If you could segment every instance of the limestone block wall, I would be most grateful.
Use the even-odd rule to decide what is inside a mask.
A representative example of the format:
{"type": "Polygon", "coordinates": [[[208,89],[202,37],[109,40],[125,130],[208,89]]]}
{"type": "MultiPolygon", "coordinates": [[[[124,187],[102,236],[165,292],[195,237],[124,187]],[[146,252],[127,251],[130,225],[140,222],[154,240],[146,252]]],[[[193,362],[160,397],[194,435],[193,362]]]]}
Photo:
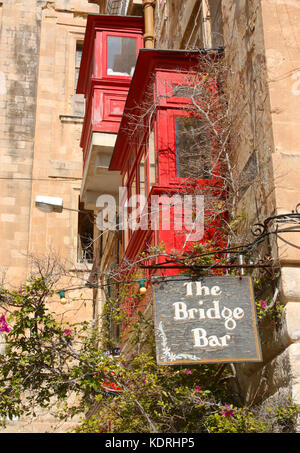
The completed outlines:
{"type": "MultiPolygon", "coordinates": [[[[268,85],[270,97],[274,145],[273,162],[275,178],[276,208],[278,212],[290,212],[300,201],[300,189],[299,178],[300,160],[299,115],[300,107],[299,103],[300,97],[300,74],[299,67],[300,49],[299,45],[300,35],[299,25],[300,13],[300,3],[295,1],[283,2],[272,0],[264,0],[261,5],[264,25],[264,37],[266,49],[266,62],[268,74],[268,85]]],[[[294,247],[289,247],[284,241],[279,241],[280,255],[281,261],[286,264],[298,264],[300,260],[300,250],[294,247]]],[[[283,237],[288,240],[299,245],[300,235],[294,233],[283,237]]]]}
{"type": "Polygon", "coordinates": [[[75,84],[75,63],[76,41],[83,40],[87,13],[98,13],[98,6],[85,0],[61,0],[53,1],[31,0],[6,0],[0,3],[1,32],[0,39],[1,57],[0,68],[0,154],[1,164],[0,173],[0,228],[1,232],[0,259],[1,273],[6,273],[6,280],[14,286],[25,278],[29,270],[28,254],[47,253],[50,248],[60,254],[71,262],[75,260],[74,251],[76,247],[76,216],[64,212],[60,218],[38,213],[34,205],[35,194],[59,195],[63,197],[65,205],[76,209],[81,177],[81,150],[79,146],[82,120],[73,115],[75,84]]]}
{"type": "MultiPolygon", "coordinates": [[[[39,212],[34,203],[36,195],[61,196],[65,207],[77,209],[82,175],[82,153],[79,143],[83,119],[74,111],[76,42],[84,40],[87,13],[98,13],[98,6],[85,0],[4,0],[0,5],[0,47],[1,51],[0,70],[0,227],[1,234],[0,255],[0,273],[6,273],[6,282],[15,287],[24,281],[31,269],[30,255],[43,258],[51,254],[64,260],[67,269],[72,275],[61,282],[62,287],[77,287],[84,284],[89,275],[89,266],[77,262],[77,227],[78,217],[76,212],[66,210],[61,214],[39,212]]],[[[55,296],[49,301],[50,307],[62,321],[70,321],[93,318],[92,290],[78,290],[67,292],[68,305],[59,304],[59,297],[55,296]]],[[[34,420],[27,419],[11,422],[5,432],[66,432],[71,426],[60,425],[50,414],[44,413],[34,420]]]]}
{"type": "MultiPolygon", "coordinates": [[[[273,142],[271,108],[267,80],[265,49],[263,34],[263,23],[260,6],[260,1],[241,1],[222,2],[225,57],[228,68],[227,90],[232,120],[231,156],[234,175],[238,183],[237,204],[237,213],[245,216],[245,221],[242,226],[246,236],[254,223],[261,221],[273,214],[275,209],[274,180],[272,161],[273,142]],[[256,164],[252,179],[246,181],[247,162],[255,156],[256,164]]],[[[250,240],[251,236],[244,238],[250,240]]]]}
{"type": "Polygon", "coordinates": [[[176,0],[164,0],[160,2],[156,2],[155,17],[155,47],[159,48],[178,49],[207,48],[215,48],[223,46],[222,18],[221,0],[185,0],[183,3],[176,0]]]}
{"type": "MultiPolygon", "coordinates": [[[[82,154],[79,144],[83,119],[73,114],[73,100],[75,93],[75,64],[76,42],[83,41],[85,29],[86,14],[69,11],[62,11],[58,8],[64,2],[57,2],[56,7],[49,3],[43,12],[37,93],[37,107],[33,171],[32,196],[33,202],[37,194],[62,197],[66,208],[78,209],[78,199],[82,173],[82,154]]],[[[74,264],[76,260],[76,224],[77,214],[73,214],[66,210],[59,214],[46,214],[38,211],[32,202],[30,224],[30,250],[31,254],[46,253],[50,250],[74,264]]]]}
{"type": "MultiPolygon", "coordinates": [[[[231,158],[235,180],[243,182],[247,162],[255,156],[255,162],[252,180],[247,184],[242,192],[238,190],[237,197],[236,214],[243,217],[238,234],[246,242],[252,241],[251,228],[254,223],[262,222],[265,218],[275,213],[276,205],[272,159],[274,144],[270,99],[267,80],[266,59],[266,51],[264,39],[264,27],[260,0],[250,2],[246,0],[222,2],[225,59],[229,69],[226,88],[229,99],[229,104],[232,120],[231,158]]],[[[259,398],[266,398],[276,392],[280,387],[285,386],[286,375],[280,385],[277,372],[277,385],[274,384],[276,372],[274,368],[274,359],[283,352],[286,344],[282,338],[281,332],[275,334],[272,327],[260,332],[264,362],[253,364],[240,364],[235,366],[238,382],[238,392],[250,403],[259,398]]],[[[274,246],[273,253],[278,252],[274,246]]]]}
{"type": "Polygon", "coordinates": [[[0,229],[1,233],[0,256],[0,263],[2,272],[8,270],[8,278],[11,283],[21,275],[23,276],[26,268],[29,236],[29,221],[31,201],[31,188],[35,126],[36,93],[37,85],[39,46],[40,42],[41,8],[36,0],[29,0],[17,2],[10,0],[1,3],[1,24],[0,47],[1,51],[0,72],[0,78],[1,84],[0,93],[0,154],[1,158],[0,179],[0,229]]]}
{"type": "MultiPolygon", "coordinates": [[[[272,158],[274,171],[276,206],[276,213],[291,212],[300,201],[300,185],[299,181],[300,161],[300,142],[299,131],[300,121],[299,117],[300,109],[300,74],[299,69],[300,49],[299,45],[300,37],[299,21],[300,17],[300,4],[296,1],[283,2],[276,0],[263,0],[261,4],[264,27],[264,37],[266,49],[266,64],[268,75],[268,85],[270,97],[274,146],[272,158]]],[[[289,361],[289,383],[293,399],[300,404],[300,371],[299,367],[300,345],[300,307],[299,303],[300,299],[300,233],[294,233],[282,234],[278,240],[279,257],[282,264],[282,279],[281,294],[285,304],[285,334],[289,345],[285,351],[289,361]]]]}
{"type": "MultiPolygon", "coordinates": [[[[284,2],[277,0],[264,0],[249,2],[240,0],[223,2],[224,35],[226,55],[232,68],[231,83],[235,90],[236,106],[233,97],[232,110],[238,112],[239,104],[244,106],[240,121],[236,123],[237,143],[235,152],[236,170],[240,171],[252,151],[256,150],[258,161],[258,174],[254,185],[250,187],[240,201],[238,208],[242,211],[246,205],[250,209],[249,227],[255,218],[261,220],[270,215],[293,211],[299,201],[299,153],[300,141],[298,132],[299,126],[299,76],[298,72],[299,52],[299,30],[300,6],[298,2],[284,2]]],[[[299,348],[300,297],[299,233],[281,234],[277,241],[273,241],[273,256],[278,257],[281,265],[281,284],[280,300],[285,303],[283,319],[280,330],[262,333],[264,344],[264,366],[240,366],[239,373],[240,384],[249,402],[256,397],[264,397],[269,401],[280,399],[283,394],[291,395],[296,403],[300,403],[299,348]]]]}
{"type": "MultiPolygon", "coordinates": [[[[235,180],[241,183],[237,197],[236,214],[244,217],[239,233],[246,242],[254,239],[250,231],[252,224],[262,221],[269,216],[293,210],[300,201],[299,166],[300,161],[299,116],[300,103],[299,38],[300,2],[293,0],[287,2],[280,0],[228,0],[220,2],[212,2],[205,0],[198,2],[190,0],[183,5],[171,0],[165,0],[156,8],[156,47],[187,48],[192,42],[200,47],[214,47],[213,32],[222,31],[226,63],[229,68],[226,87],[232,120],[231,158],[235,180]],[[249,162],[255,170],[247,183],[249,162]],[[195,22],[198,27],[198,39],[193,36],[195,22]],[[221,9],[221,17],[216,3],[221,9]]],[[[269,246],[274,257],[279,259],[281,270],[280,300],[285,304],[283,319],[279,329],[266,329],[262,334],[263,340],[264,363],[236,367],[239,379],[240,389],[248,401],[258,398],[280,399],[280,395],[291,395],[296,402],[300,403],[300,375],[299,367],[300,345],[300,304],[299,233],[288,233],[271,239],[269,246]]]]}
{"type": "MultiPolygon", "coordinates": [[[[89,4],[87,0],[58,0],[54,2],[46,2],[42,12],[36,108],[35,138],[32,171],[31,202],[29,228],[29,254],[35,257],[51,256],[62,261],[69,276],[60,282],[62,288],[83,287],[89,276],[91,264],[79,262],[77,254],[78,236],[78,220],[79,198],[82,175],[82,151],[79,144],[84,116],[79,116],[75,106],[76,77],[75,73],[76,61],[76,51],[78,44],[83,43],[84,38],[87,14],[97,12],[99,6],[89,4]],[[43,213],[35,207],[34,201],[37,195],[45,195],[63,198],[64,209],[62,213],[43,213]]],[[[49,302],[51,308],[58,316],[68,322],[93,319],[92,291],[83,289],[67,292],[68,305],[64,306],[60,305],[58,296],[49,302]]],[[[27,267],[29,272],[30,261],[27,267]]]]}

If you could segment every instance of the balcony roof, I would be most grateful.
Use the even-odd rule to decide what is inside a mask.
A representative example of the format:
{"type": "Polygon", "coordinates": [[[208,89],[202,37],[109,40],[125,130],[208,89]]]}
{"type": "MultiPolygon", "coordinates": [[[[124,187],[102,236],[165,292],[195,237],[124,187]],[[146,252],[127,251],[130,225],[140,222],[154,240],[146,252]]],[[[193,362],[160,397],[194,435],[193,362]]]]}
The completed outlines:
{"type": "Polygon", "coordinates": [[[109,168],[112,171],[121,171],[126,160],[126,149],[129,137],[129,127],[128,122],[132,122],[132,112],[138,113],[138,106],[143,105],[146,95],[153,99],[153,89],[154,83],[153,76],[157,70],[165,70],[186,73],[199,66],[199,59],[201,55],[211,55],[212,58],[216,57],[222,53],[222,49],[200,50],[176,50],[154,49],[140,49],[139,55],[137,61],[134,74],[132,79],[123,114],[112,157],[109,168]]]}

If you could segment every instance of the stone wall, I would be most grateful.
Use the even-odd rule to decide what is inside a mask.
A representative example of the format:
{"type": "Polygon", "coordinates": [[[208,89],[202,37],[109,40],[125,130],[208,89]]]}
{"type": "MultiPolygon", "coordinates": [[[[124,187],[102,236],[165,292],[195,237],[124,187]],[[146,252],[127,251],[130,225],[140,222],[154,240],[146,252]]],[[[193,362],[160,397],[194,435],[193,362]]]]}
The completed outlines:
{"type": "Polygon", "coordinates": [[[15,278],[25,275],[29,240],[29,221],[31,201],[31,185],[35,128],[35,116],[39,53],[41,17],[41,3],[34,0],[17,2],[10,0],[1,3],[1,27],[0,46],[2,58],[0,64],[1,96],[0,125],[1,136],[0,147],[1,158],[0,195],[0,227],[1,231],[0,260],[2,272],[8,269],[9,280],[12,284],[15,278]]]}
{"type": "Polygon", "coordinates": [[[89,4],[87,0],[59,0],[55,1],[25,0],[21,1],[7,0],[1,3],[1,29],[0,44],[2,57],[0,64],[0,126],[1,130],[0,153],[2,166],[0,172],[0,222],[1,233],[0,260],[1,272],[6,272],[7,281],[14,286],[25,278],[29,269],[28,254],[46,254],[51,248],[74,264],[75,260],[77,217],[65,211],[61,216],[39,214],[34,205],[35,195],[58,195],[64,198],[64,206],[76,209],[80,189],[82,153],[79,144],[83,119],[74,115],[75,73],[75,61],[76,41],[83,41],[87,14],[98,12],[98,6],[89,4]]]}
{"type": "MultiPolygon", "coordinates": [[[[25,280],[31,269],[31,256],[43,258],[52,255],[63,260],[72,277],[61,282],[62,287],[76,287],[84,284],[89,275],[91,266],[77,262],[77,228],[78,216],[76,212],[66,210],[60,214],[39,212],[34,203],[36,195],[62,196],[66,208],[77,209],[82,175],[82,151],[79,144],[83,119],[74,109],[76,41],[83,41],[87,14],[98,12],[98,6],[85,0],[4,0],[0,5],[1,32],[0,37],[1,58],[0,63],[0,171],[0,229],[1,233],[0,260],[1,277],[5,273],[6,284],[16,287],[25,280]]],[[[66,293],[69,304],[61,306],[57,294],[49,301],[51,309],[56,312],[59,318],[69,322],[92,319],[93,314],[92,299],[92,290],[79,290],[66,293]]],[[[61,425],[47,412],[32,420],[27,419],[11,422],[5,432],[50,432],[56,430],[64,432],[71,426],[61,425]]]]}
{"type": "MultiPolygon", "coordinates": [[[[274,144],[272,157],[275,187],[276,212],[280,214],[284,212],[292,212],[300,200],[300,186],[299,182],[300,162],[299,116],[300,110],[299,98],[300,94],[300,77],[299,68],[300,50],[299,46],[300,32],[299,26],[300,14],[300,4],[296,1],[283,2],[279,0],[263,0],[261,6],[264,28],[264,39],[266,51],[266,65],[268,77],[267,81],[270,95],[273,140],[274,144]]],[[[278,240],[278,253],[282,267],[281,272],[282,278],[281,297],[285,304],[285,313],[284,336],[288,345],[283,354],[288,359],[289,365],[288,377],[291,394],[295,402],[300,404],[300,369],[299,365],[300,347],[300,304],[300,254],[299,250],[300,238],[300,233],[281,234],[278,240]]],[[[300,432],[300,421],[298,428],[300,432]]]]}
{"type": "MultiPolygon", "coordinates": [[[[300,107],[299,36],[300,3],[296,0],[286,1],[278,0],[229,0],[217,2],[206,0],[200,1],[187,1],[184,8],[181,2],[168,0],[160,2],[160,8],[156,10],[156,47],[187,48],[193,43],[196,47],[214,47],[221,43],[216,38],[221,32],[228,72],[226,91],[232,119],[231,160],[235,180],[242,182],[236,198],[236,214],[242,217],[238,234],[246,242],[255,239],[251,234],[251,226],[271,215],[291,212],[300,201],[299,171],[300,167],[299,112],[300,107]],[[250,164],[253,170],[249,178],[248,171],[250,164]],[[195,36],[195,23],[197,27],[197,40],[195,36]]],[[[264,363],[237,366],[236,370],[239,380],[239,389],[249,403],[263,398],[272,402],[281,401],[283,396],[291,395],[296,403],[300,403],[300,371],[299,367],[300,307],[299,233],[282,234],[276,241],[275,235],[257,257],[263,257],[268,250],[281,266],[281,282],[279,298],[285,305],[282,323],[277,329],[267,327],[262,333],[264,363]]]]}
{"type": "MultiPolygon", "coordinates": [[[[291,212],[299,201],[299,186],[297,174],[299,173],[299,138],[297,132],[299,119],[298,78],[297,61],[299,61],[299,48],[296,43],[299,36],[299,30],[296,25],[300,12],[300,5],[296,2],[282,2],[278,0],[242,1],[244,0],[222,2],[225,54],[232,71],[228,86],[231,97],[231,110],[238,113],[234,131],[236,138],[232,151],[237,175],[242,174],[248,160],[255,149],[257,160],[257,175],[238,203],[238,212],[242,213],[247,211],[247,221],[243,226],[247,231],[256,222],[262,221],[271,215],[291,212]]],[[[275,404],[290,395],[296,403],[300,403],[299,370],[298,362],[299,352],[299,323],[300,319],[299,292],[300,273],[299,266],[299,233],[289,233],[270,241],[272,255],[281,264],[281,284],[279,296],[280,300],[285,303],[283,318],[280,326],[274,329],[265,326],[266,330],[261,332],[264,363],[250,366],[244,365],[237,367],[240,387],[248,403],[265,399],[267,404],[275,404]],[[290,246],[285,240],[297,246],[290,246]]]]}

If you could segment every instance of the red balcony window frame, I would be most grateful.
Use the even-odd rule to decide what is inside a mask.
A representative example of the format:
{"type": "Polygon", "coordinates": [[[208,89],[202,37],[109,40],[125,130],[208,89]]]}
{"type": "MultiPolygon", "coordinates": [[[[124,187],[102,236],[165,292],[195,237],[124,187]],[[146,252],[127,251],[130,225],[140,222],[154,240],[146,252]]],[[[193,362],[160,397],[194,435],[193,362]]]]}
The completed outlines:
{"type": "MultiPolygon", "coordinates": [[[[157,116],[156,133],[157,144],[156,145],[156,165],[158,172],[158,176],[156,179],[157,184],[164,186],[182,187],[186,184],[196,184],[199,186],[213,186],[217,183],[219,170],[219,166],[217,164],[214,173],[216,175],[209,178],[190,178],[177,176],[177,165],[176,132],[175,122],[177,117],[188,118],[198,118],[201,120],[201,116],[195,116],[194,112],[187,110],[167,108],[159,111],[157,116]]],[[[212,165],[214,162],[214,155],[215,153],[212,144],[211,151],[211,155],[212,165]]]]}
{"type": "Polygon", "coordinates": [[[120,75],[108,74],[107,71],[108,43],[107,38],[111,36],[113,37],[126,38],[131,38],[136,40],[136,60],[138,56],[139,49],[143,47],[143,41],[142,37],[137,35],[137,33],[131,32],[103,31],[101,34],[101,44],[102,51],[101,55],[102,71],[102,77],[100,78],[111,80],[117,80],[121,79],[130,81],[132,79],[132,75],[126,76],[128,75],[120,75]]]}
{"type": "MultiPolygon", "coordinates": [[[[192,183],[204,193],[206,189],[219,191],[221,187],[218,169],[214,168],[215,176],[210,179],[177,177],[176,170],[176,161],[175,116],[195,116],[190,98],[186,96],[171,96],[175,86],[187,87],[192,86],[193,77],[198,77],[194,70],[198,60],[197,54],[192,52],[187,55],[180,51],[170,51],[141,49],[136,67],[135,73],[131,84],[112,159],[109,169],[120,171],[123,177],[128,174],[127,183],[131,184],[134,175],[137,179],[137,173],[142,155],[141,150],[132,143],[141,143],[141,138],[137,127],[133,132],[130,128],[130,115],[134,114],[138,122],[143,116],[145,120],[144,129],[149,133],[150,127],[146,123],[152,118],[151,128],[154,132],[155,166],[155,183],[151,189],[149,183],[149,160],[148,145],[143,152],[145,156],[145,175],[146,195],[148,199],[151,194],[162,194],[186,192],[188,183],[192,183]],[[155,109],[149,109],[149,114],[145,115],[143,103],[152,97],[155,109]],[[132,158],[133,146],[136,147],[134,159],[132,158]],[[181,72],[177,69],[181,67],[181,72]]],[[[148,232],[136,230],[132,235],[124,250],[124,256],[128,258],[133,257],[147,244],[156,244],[161,240],[166,244],[168,249],[173,249],[175,242],[175,231],[167,234],[161,230],[148,232]]],[[[145,143],[149,143],[149,134],[147,132],[145,143]]],[[[192,186],[190,192],[194,194],[192,186]]],[[[206,76],[203,71],[202,76],[206,76]]]]}

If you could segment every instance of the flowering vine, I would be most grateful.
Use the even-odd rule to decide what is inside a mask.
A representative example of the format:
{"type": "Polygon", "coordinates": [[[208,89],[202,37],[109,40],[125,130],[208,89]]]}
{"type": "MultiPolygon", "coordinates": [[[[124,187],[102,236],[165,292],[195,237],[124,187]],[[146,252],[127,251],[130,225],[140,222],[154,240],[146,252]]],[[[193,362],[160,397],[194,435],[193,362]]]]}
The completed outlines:
{"type": "Polygon", "coordinates": [[[11,329],[9,326],[8,328],[8,324],[6,320],[5,315],[1,315],[3,316],[0,316],[0,332],[3,333],[8,333],[12,330],[11,329]]]}

